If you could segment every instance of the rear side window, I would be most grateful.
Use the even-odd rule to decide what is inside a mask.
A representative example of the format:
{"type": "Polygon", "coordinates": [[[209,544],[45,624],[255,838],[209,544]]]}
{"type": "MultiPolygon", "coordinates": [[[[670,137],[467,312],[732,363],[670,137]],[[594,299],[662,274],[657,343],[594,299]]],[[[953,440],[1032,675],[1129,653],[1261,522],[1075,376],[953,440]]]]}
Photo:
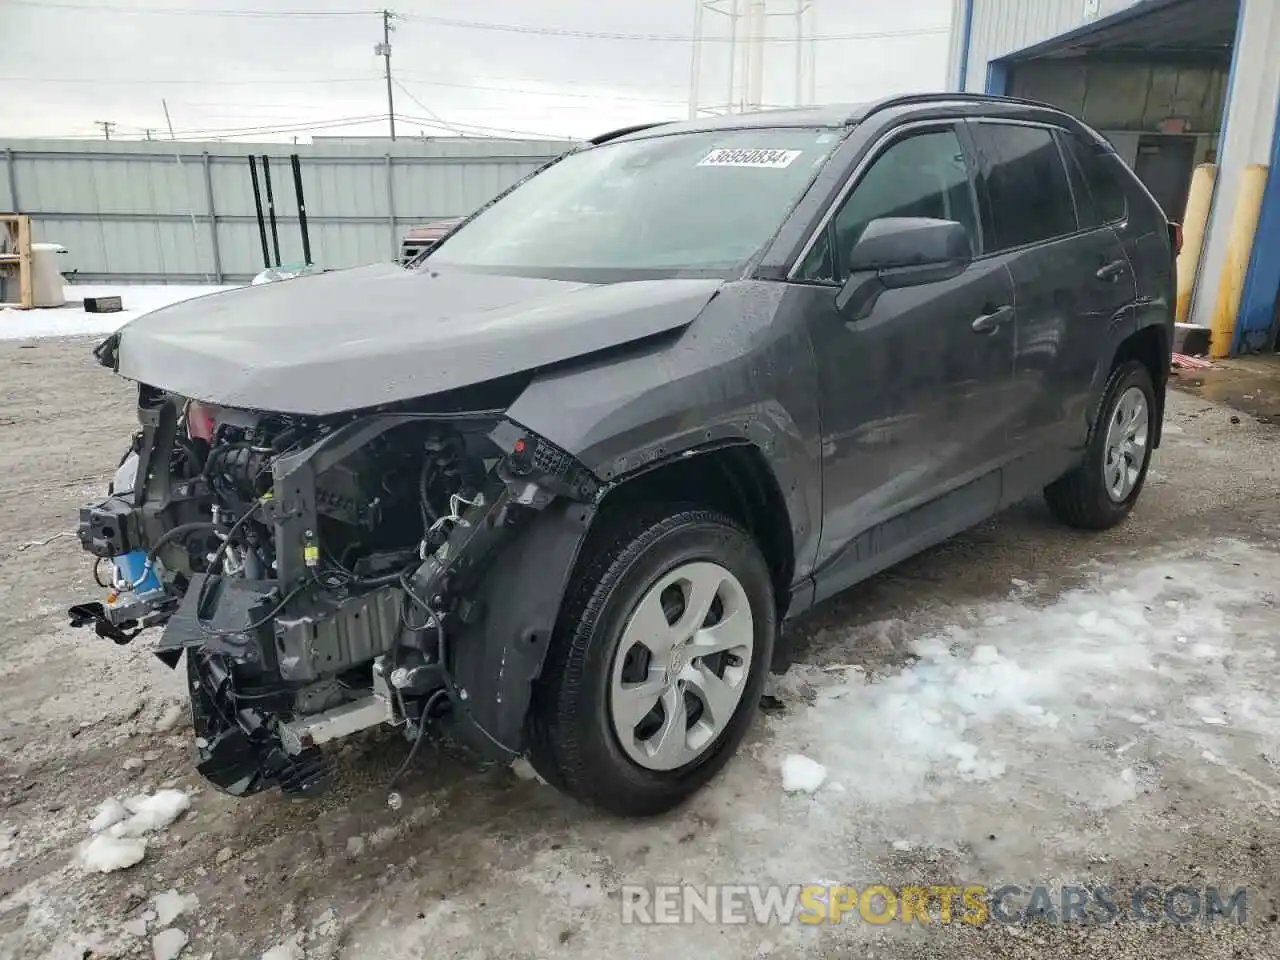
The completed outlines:
{"type": "Polygon", "coordinates": [[[1127,212],[1124,188],[1104,157],[1098,149],[1087,144],[1078,136],[1063,132],[1059,138],[1073,168],[1073,181],[1080,185],[1077,189],[1082,227],[1090,227],[1113,223],[1123,220],[1127,212]]]}
{"type": "Polygon", "coordinates": [[[986,160],[986,185],[991,208],[991,222],[988,226],[987,250],[1002,250],[1048,240],[1075,232],[1078,228],[1076,215],[1066,169],[1052,132],[1046,128],[1009,124],[979,123],[975,131],[986,160]]]}

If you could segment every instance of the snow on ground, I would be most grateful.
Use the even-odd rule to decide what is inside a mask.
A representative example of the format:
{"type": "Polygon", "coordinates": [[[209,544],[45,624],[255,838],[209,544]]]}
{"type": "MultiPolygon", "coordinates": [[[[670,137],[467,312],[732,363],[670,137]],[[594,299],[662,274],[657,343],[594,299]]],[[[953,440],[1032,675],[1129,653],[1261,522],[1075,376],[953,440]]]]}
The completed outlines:
{"type": "MultiPolygon", "coordinates": [[[[860,669],[797,666],[780,686],[789,709],[767,719],[753,743],[674,821],[583,829],[573,846],[538,845],[523,863],[500,843],[483,841],[490,868],[468,890],[424,909],[417,923],[386,922],[422,910],[423,890],[412,879],[386,888],[387,907],[353,926],[350,957],[406,958],[472,948],[493,916],[484,904],[539,902],[539,909],[503,911],[501,941],[509,945],[554,943],[557,931],[571,930],[574,946],[584,955],[648,956],[664,950],[732,955],[731,928],[705,926],[619,928],[618,884],[837,883],[914,882],[902,875],[923,869],[936,883],[1087,882],[1102,852],[1154,862],[1161,852],[1185,841],[1161,822],[1170,794],[1191,805],[1226,788],[1242,806],[1271,808],[1280,793],[1248,768],[1280,749],[1280,701],[1268,692],[1275,669],[1280,556],[1264,547],[1226,540],[1085,570],[1085,583],[1042,604],[1027,596],[1031,583],[1012,584],[1008,599],[949,608],[940,627],[914,623],[907,665],[866,676],[860,669]]],[[[820,930],[795,926],[766,930],[774,956],[803,956],[820,944],[847,943],[879,931],[857,926],[820,930]]],[[[902,621],[860,628],[868,638],[905,626],[902,621]]]]}
{"type": "Polygon", "coordinates": [[[22,310],[8,309],[0,310],[0,339],[19,339],[109,334],[134,318],[164,306],[199,296],[235,288],[231,286],[202,285],[66,284],[63,292],[68,303],[63,307],[22,310]],[[121,296],[123,308],[121,312],[100,314],[88,313],[82,308],[85,297],[121,296]]]}

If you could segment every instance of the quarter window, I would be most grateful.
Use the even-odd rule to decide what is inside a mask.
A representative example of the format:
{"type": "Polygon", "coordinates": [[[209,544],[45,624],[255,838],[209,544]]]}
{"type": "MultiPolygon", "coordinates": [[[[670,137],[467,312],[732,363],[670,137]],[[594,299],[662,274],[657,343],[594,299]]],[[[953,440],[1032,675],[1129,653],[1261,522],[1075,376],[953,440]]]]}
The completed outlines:
{"type": "Polygon", "coordinates": [[[945,128],[906,136],[887,147],[867,170],[803,262],[798,275],[802,280],[840,282],[846,278],[850,252],[867,225],[874,219],[886,217],[922,217],[958,221],[967,228],[975,252],[978,248],[978,223],[964,150],[954,128],[945,128]]]}
{"type": "Polygon", "coordinates": [[[1075,134],[1063,133],[1059,137],[1074,169],[1073,182],[1079,184],[1078,193],[1081,223],[1082,227],[1097,226],[1117,222],[1124,219],[1127,209],[1124,189],[1098,148],[1092,147],[1075,134]]]}
{"type": "Polygon", "coordinates": [[[987,160],[986,186],[991,208],[990,234],[987,238],[989,250],[1002,250],[1048,240],[1075,232],[1078,226],[1067,174],[1060,151],[1050,130],[1040,127],[1010,124],[978,124],[977,131],[981,148],[987,160]]]}

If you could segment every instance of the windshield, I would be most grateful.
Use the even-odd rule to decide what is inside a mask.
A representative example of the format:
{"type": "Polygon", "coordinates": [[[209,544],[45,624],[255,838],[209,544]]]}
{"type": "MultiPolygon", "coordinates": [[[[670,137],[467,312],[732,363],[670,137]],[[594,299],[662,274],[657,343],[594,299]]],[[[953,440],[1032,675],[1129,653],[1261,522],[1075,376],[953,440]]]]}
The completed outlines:
{"type": "Polygon", "coordinates": [[[571,278],[599,273],[670,275],[740,271],[774,234],[841,136],[837,130],[802,128],[763,128],[676,134],[608,144],[566,156],[520,186],[453,233],[430,254],[424,266],[453,266],[519,274],[571,278]]]}

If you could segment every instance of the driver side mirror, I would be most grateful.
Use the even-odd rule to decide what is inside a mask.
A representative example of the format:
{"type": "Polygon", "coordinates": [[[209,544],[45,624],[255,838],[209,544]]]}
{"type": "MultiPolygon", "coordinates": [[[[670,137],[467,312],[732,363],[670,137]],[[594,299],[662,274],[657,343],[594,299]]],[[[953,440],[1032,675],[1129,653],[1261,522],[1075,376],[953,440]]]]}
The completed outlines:
{"type": "Polygon", "coordinates": [[[942,281],[959,276],[971,262],[973,253],[968,231],[958,222],[938,219],[889,217],[872,220],[863,230],[849,255],[848,277],[837,297],[837,308],[843,312],[855,308],[854,320],[869,314],[880,294],[889,289],[897,289],[942,281]]]}

